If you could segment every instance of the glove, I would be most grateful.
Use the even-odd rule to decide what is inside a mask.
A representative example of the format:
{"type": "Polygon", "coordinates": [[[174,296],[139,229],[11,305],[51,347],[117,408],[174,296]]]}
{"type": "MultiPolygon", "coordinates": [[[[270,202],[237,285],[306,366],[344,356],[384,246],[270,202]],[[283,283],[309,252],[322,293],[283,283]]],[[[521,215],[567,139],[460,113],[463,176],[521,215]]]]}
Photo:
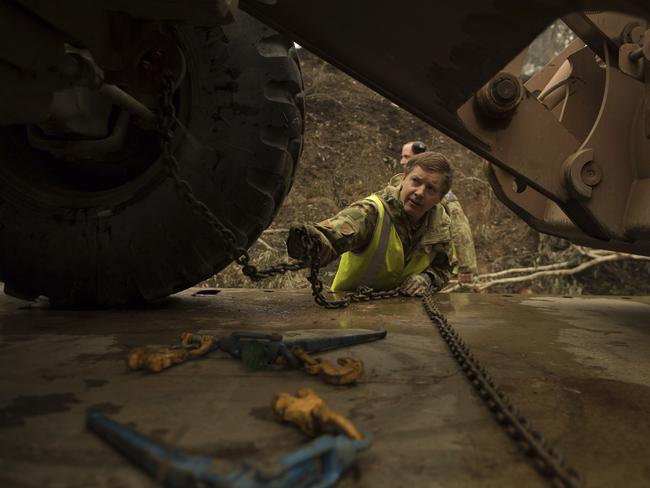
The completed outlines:
{"type": "Polygon", "coordinates": [[[400,287],[400,293],[406,296],[423,296],[430,290],[432,282],[431,277],[425,273],[420,274],[411,274],[403,281],[400,287]]]}
{"type": "Polygon", "coordinates": [[[299,260],[307,261],[311,258],[307,243],[311,240],[320,243],[320,237],[318,231],[310,226],[301,225],[290,226],[289,235],[287,239],[286,244],[288,255],[294,259],[299,260]]]}

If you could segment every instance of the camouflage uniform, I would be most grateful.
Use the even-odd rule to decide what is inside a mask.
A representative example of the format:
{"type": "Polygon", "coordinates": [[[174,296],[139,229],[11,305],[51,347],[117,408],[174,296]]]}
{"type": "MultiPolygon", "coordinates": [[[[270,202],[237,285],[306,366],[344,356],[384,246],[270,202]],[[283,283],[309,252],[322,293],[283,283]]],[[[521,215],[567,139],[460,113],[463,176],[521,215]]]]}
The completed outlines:
{"type": "MultiPolygon", "coordinates": [[[[430,265],[424,272],[430,276],[433,290],[438,290],[446,285],[451,275],[450,254],[451,225],[448,214],[441,205],[436,205],[418,224],[411,224],[399,199],[399,188],[389,186],[376,193],[386,204],[386,209],[390,214],[397,233],[403,245],[405,262],[411,257],[416,250],[423,249],[430,256],[430,265]]],[[[378,212],[375,206],[367,200],[361,200],[352,204],[333,217],[314,225],[322,242],[321,262],[323,266],[335,259],[346,251],[361,252],[371,241],[378,219],[378,212]]]]}
{"type": "MultiPolygon", "coordinates": [[[[447,212],[451,221],[451,231],[453,247],[452,260],[453,258],[452,267],[454,274],[461,273],[476,273],[477,269],[476,253],[470,225],[460,203],[455,195],[450,190],[442,200],[441,204],[447,212]]],[[[403,174],[401,173],[392,177],[388,185],[399,188],[401,185],[403,174]]]]}
{"type": "Polygon", "coordinates": [[[476,273],[477,269],[476,254],[470,225],[459,201],[450,190],[441,203],[445,208],[451,219],[451,231],[455,257],[457,264],[459,273],[476,273]]]}

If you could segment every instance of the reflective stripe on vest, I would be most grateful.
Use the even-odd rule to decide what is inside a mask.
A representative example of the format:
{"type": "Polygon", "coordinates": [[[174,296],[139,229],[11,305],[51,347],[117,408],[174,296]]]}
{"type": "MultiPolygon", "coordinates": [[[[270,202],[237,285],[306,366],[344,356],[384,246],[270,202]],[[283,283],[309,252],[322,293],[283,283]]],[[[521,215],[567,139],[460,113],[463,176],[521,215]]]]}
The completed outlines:
{"type": "Polygon", "coordinates": [[[413,273],[419,273],[425,270],[429,265],[429,258],[425,253],[421,252],[414,254],[405,267],[404,260],[403,245],[392,222],[390,214],[384,207],[383,201],[377,195],[372,195],[365,200],[372,202],[378,211],[377,224],[370,243],[361,253],[347,252],[342,255],[338,270],[331,286],[331,291],[353,291],[358,287],[362,285],[368,286],[376,290],[387,290],[399,286],[405,277],[413,273]]]}

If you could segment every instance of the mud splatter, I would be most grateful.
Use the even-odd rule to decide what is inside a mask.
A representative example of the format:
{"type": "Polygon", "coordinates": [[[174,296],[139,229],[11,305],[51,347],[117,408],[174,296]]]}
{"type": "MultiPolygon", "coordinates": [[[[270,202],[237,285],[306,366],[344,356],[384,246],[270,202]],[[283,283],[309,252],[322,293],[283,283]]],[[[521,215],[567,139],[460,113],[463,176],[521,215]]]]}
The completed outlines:
{"type": "Polygon", "coordinates": [[[102,403],[94,404],[85,409],[87,413],[95,412],[99,412],[108,415],[113,415],[119,413],[123,408],[123,406],[114,404],[107,402],[102,403]]]}
{"type": "Polygon", "coordinates": [[[0,428],[10,427],[24,425],[26,417],[36,417],[70,410],[72,404],[80,403],[73,393],[58,394],[31,396],[20,396],[14,399],[11,405],[0,409],[0,428]]]}
{"type": "Polygon", "coordinates": [[[95,388],[100,387],[108,383],[108,381],[106,380],[90,379],[85,379],[83,380],[87,388],[95,388]]]}

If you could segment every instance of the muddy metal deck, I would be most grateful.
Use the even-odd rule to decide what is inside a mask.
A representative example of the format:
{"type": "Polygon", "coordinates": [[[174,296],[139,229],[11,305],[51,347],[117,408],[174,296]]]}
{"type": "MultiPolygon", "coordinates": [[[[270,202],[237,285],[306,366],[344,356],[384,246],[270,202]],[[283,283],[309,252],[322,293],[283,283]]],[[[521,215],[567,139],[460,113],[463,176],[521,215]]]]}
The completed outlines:
{"type": "MultiPolygon", "coordinates": [[[[377,487],[482,486],[544,486],[543,482],[498,426],[462,374],[416,298],[357,304],[343,311],[322,310],[315,305],[307,291],[223,290],[214,296],[194,297],[191,290],[146,309],[102,311],[53,311],[44,303],[32,304],[0,296],[0,486],[107,486],[134,487],[154,485],[147,477],[83,427],[87,411],[99,410],[160,441],[192,452],[235,462],[299,448],[306,440],[297,430],[276,422],[268,405],[273,394],[281,391],[294,392],[301,386],[313,387],[330,405],[373,434],[373,445],[359,457],[357,472],[346,476],[339,486],[377,487]],[[387,328],[386,340],[349,349],[346,353],[364,359],[367,375],[354,387],[331,387],[298,371],[252,372],[220,352],[156,375],[125,371],[124,354],[135,345],[174,343],[180,331],[252,329],[287,333],[301,329],[387,328]]],[[[650,298],[610,298],[514,297],[498,295],[451,294],[439,296],[440,307],[512,401],[585,478],[586,486],[648,486],[650,482],[650,298]]]]}

